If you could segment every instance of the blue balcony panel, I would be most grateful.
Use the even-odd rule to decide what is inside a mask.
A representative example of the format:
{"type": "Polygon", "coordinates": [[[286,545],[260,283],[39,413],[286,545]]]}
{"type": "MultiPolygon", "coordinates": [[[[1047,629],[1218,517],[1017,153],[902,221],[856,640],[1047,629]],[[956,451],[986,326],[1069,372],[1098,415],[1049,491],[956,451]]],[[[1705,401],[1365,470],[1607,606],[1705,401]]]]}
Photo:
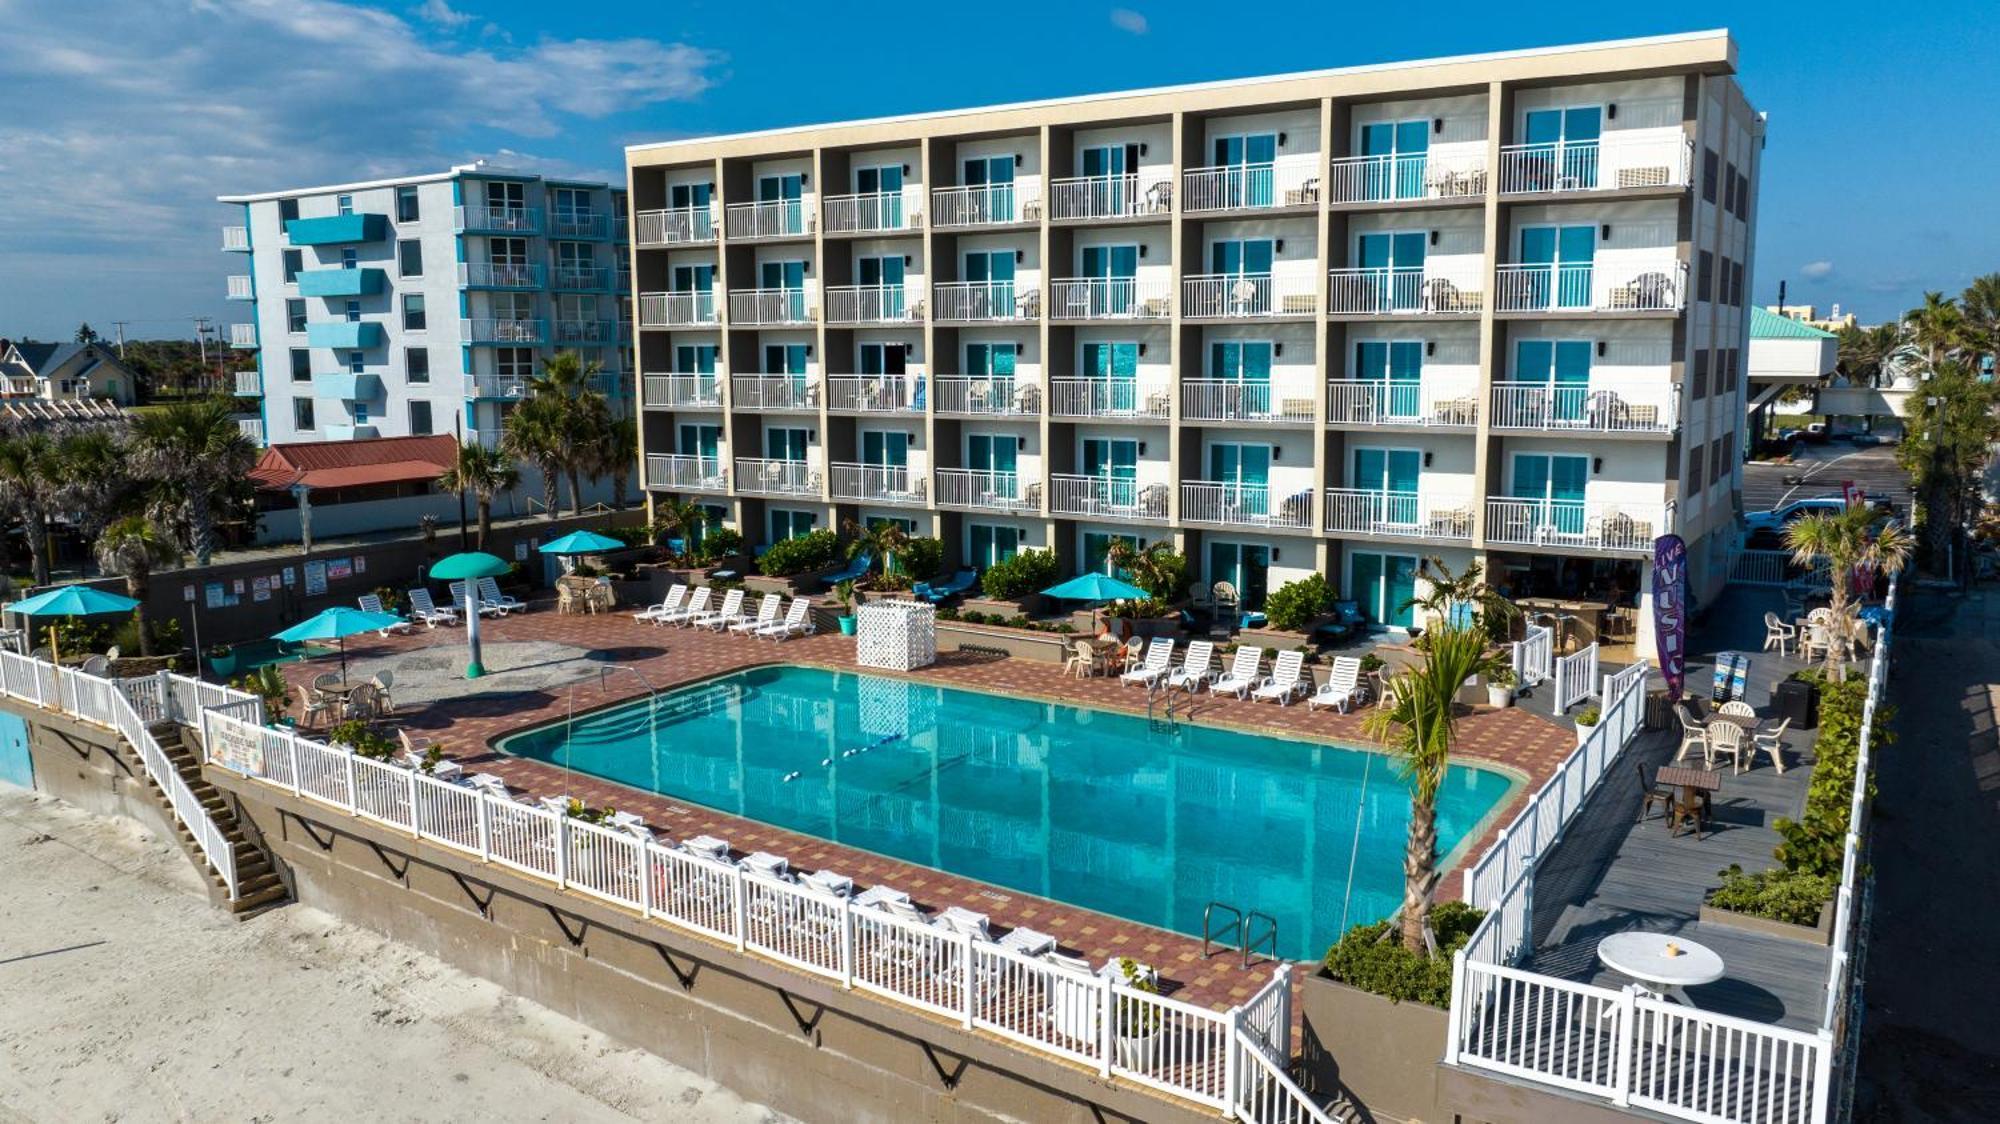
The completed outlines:
{"type": "Polygon", "coordinates": [[[379,294],[386,286],[386,276],[383,270],[375,268],[337,269],[305,270],[296,276],[299,295],[307,297],[350,297],[379,294]]]}
{"type": "Polygon", "coordinates": [[[314,373],[312,380],[314,398],[355,402],[376,400],[383,397],[383,389],[380,377],[374,374],[357,374],[346,372],[314,373]]]}
{"type": "Polygon", "coordinates": [[[381,346],[385,337],[382,323],[370,321],[348,321],[308,322],[307,337],[309,346],[316,348],[343,349],[367,349],[381,346]]]}
{"type": "Polygon", "coordinates": [[[388,227],[386,215],[377,213],[328,216],[288,220],[285,225],[287,237],[291,244],[297,246],[335,245],[384,240],[388,227]]]}

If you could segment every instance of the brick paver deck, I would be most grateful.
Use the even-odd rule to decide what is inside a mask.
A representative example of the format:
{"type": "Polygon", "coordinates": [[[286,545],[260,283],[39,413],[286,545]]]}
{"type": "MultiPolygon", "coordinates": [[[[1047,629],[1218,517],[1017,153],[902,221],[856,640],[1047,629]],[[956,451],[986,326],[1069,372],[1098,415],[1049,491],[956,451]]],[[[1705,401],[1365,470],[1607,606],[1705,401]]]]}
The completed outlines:
{"type": "MultiPolygon", "coordinates": [[[[594,806],[609,804],[638,814],[673,839],[709,834],[729,841],[739,854],[761,849],[786,856],[800,870],[830,868],[852,877],[860,887],[887,882],[932,910],[956,904],[987,914],[1001,927],[1024,925],[1053,935],[1067,952],[1098,962],[1125,955],[1156,966],[1172,995],[1221,1010],[1243,1001],[1269,980],[1272,963],[1254,959],[1247,970],[1234,953],[1202,958],[1198,939],[956,876],[493,750],[499,736],[568,716],[570,690],[481,692],[479,682],[468,682],[463,697],[399,708],[390,722],[430,735],[467,770],[497,773],[513,787],[537,796],[567,793],[594,806]]],[[[626,612],[595,616],[564,616],[539,603],[531,612],[482,622],[483,641],[550,641],[596,652],[607,662],[635,666],[659,690],[759,665],[780,663],[854,669],[854,640],[830,633],[778,644],[707,632],[639,624],[626,612]]],[[[1541,784],[1574,746],[1573,733],[1519,708],[1479,708],[1462,720],[1459,758],[1497,766],[1526,780],[1489,819],[1480,837],[1460,850],[1460,864],[1483,851],[1529,790],[1541,784]]],[[[911,677],[927,682],[1144,714],[1143,694],[1109,679],[1074,679],[1053,664],[950,653],[911,677]]],[[[1369,743],[1361,715],[1203,696],[1191,716],[1197,723],[1354,745],[1369,743]]],[[[385,638],[355,637],[346,642],[349,660],[444,645],[463,650],[464,631],[453,627],[385,638]]],[[[586,678],[574,688],[578,712],[637,697],[644,689],[634,675],[586,678]]],[[[288,680],[303,684],[326,667],[324,660],[283,665],[288,680]]],[[[1439,895],[1456,897],[1461,879],[1448,875],[1439,895]]]]}

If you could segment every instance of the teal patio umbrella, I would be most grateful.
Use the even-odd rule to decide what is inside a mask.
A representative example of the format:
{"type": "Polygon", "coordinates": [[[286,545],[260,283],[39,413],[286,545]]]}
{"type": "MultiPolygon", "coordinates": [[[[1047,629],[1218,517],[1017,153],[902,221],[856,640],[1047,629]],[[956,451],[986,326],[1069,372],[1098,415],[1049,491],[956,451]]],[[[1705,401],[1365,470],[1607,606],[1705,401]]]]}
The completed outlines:
{"type": "Polygon", "coordinates": [[[332,640],[339,643],[342,682],[346,682],[344,639],[348,636],[368,632],[377,632],[405,623],[404,618],[388,612],[374,612],[342,607],[333,607],[274,635],[274,639],[292,643],[302,643],[315,640],[332,640]]]}
{"type": "Polygon", "coordinates": [[[469,653],[469,660],[465,673],[467,678],[477,678],[486,674],[481,659],[478,628],[480,619],[477,584],[479,578],[500,576],[509,572],[511,564],[491,554],[476,551],[454,554],[442,559],[430,569],[429,576],[436,580],[465,582],[466,594],[465,607],[469,653]]]}
{"type": "Polygon", "coordinates": [[[575,567],[572,559],[576,556],[601,553],[624,549],[626,544],[620,540],[586,530],[578,530],[541,545],[538,552],[562,557],[566,573],[575,567]]]}
{"type": "Polygon", "coordinates": [[[1147,591],[1114,577],[1101,573],[1090,573],[1069,580],[1041,591],[1043,595],[1056,599],[1098,603],[1117,600],[1142,600],[1151,596],[1147,591]]]}
{"type": "MultiPolygon", "coordinates": [[[[65,585],[27,598],[7,606],[7,610],[29,616],[83,616],[132,611],[138,607],[139,601],[84,585],[65,585]]],[[[55,636],[50,633],[51,653],[59,665],[60,655],[55,636]]]]}

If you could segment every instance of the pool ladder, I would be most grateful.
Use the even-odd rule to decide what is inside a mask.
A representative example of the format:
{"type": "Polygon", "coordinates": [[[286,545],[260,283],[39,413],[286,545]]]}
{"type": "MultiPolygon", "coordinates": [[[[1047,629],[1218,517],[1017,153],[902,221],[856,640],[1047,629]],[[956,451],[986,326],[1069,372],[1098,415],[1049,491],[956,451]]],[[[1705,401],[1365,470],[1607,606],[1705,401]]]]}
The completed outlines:
{"type": "MultiPolygon", "coordinates": [[[[1155,682],[1147,685],[1148,716],[1149,726],[1155,733],[1178,734],[1179,726],[1175,713],[1176,699],[1172,690],[1155,682]],[[1165,704],[1163,716],[1156,716],[1156,704],[1163,696],[1165,704]]],[[[1193,696],[1191,692],[1188,696],[1190,711],[1192,707],[1193,696]]]]}
{"type": "Polygon", "coordinates": [[[1211,945],[1221,948],[1233,947],[1224,943],[1231,935],[1236,938],[1243,966],[1248,968],[1252,953],[1262,948],[1269,959],[1278,960],[1277,925],[1275,919],[1260,911],[1251,911],[1247,914],[1224,902],[1212,901],[1205,906],[1203,915],[1202,956],[1205,960],[1212,954],[1211,945]],[[1213,925],[1218,913],[1227,914],[1229,919],[1219,930],[1213,925]],[[1264,922],[1261,931],[1251,928],[1258,921],[1264,922]]]}

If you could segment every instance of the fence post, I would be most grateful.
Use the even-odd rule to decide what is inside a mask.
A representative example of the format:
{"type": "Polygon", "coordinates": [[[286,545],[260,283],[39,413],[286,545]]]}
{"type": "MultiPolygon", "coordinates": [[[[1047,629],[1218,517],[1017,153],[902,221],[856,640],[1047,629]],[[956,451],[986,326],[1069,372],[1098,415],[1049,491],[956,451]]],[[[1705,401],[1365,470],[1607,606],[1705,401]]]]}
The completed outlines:
{"type": "Polygon", "coordinates": [[[746,893],[745,875],[740,868],[731,868],[733,911],[732,923],[736,949],[740,952],[744,950],[747,944],[746,893]]]}
{"type": "Polygon", "coordinates": [[[855,909],[851,900],[843,898],[841,902],[841,921],[839,955],[843,989],[852,990],[854,986],[854,948],[855,942],[854,921],[855,909]]]}
{"type": "Polygon", "coordinates": [[[558,813],[554,827],[555,857],[555,875],[559,888],[568,889],[568,845],[569,839],[566,813],[558,813]]]}
{"type": "Polygon", "coordinates": [[[346,809],[351,813],[358,813],[358,794],[356,784],[356,772],[353,753],[350,749],[343,757],[346,784],[345,793],[345,801],[346,809]]]}
{"type": "Polygon", "coordinates": [[[490,836],[490,817],[488,808],[489,794],[482,790],[476,794],[476,817],[479,851],[482,861],[490,863],[492,859],[490,836]]]}
{"type": "MultiPolygon", "coordinates": [[[[1823,1027],[1816,1032],[1817,1046],[1814,1059],[1812,1104],[1814,1112],[1806,1118],[1822,1121],[1834,1119],[1832,1079],[1832,1066],[1835,1043],[1830,1029],[1823,1027]]],[[[1850,1027],[1848,1033],[1854,1033],[1854,1028],[1850,1027]]]]}
{"type": "Polygon", "coordinates": [[[972,934],[968,931],[959,934],[960,953],[962,968],[961,997],[963,1009],[962,1026],[969,1030],[973,1025],[973,1015],[976,1002],[976,986],[977,974],[974,959],[974,946],[972,934]]]}
{"type": "Polygon", "coordinates": [[[423,836],[418,805],[418,795],[417,770],[413,767],[406,774],[407,805],[409,810],[410,828],[415,836],[423,836]]]}
{"type": "Polygon", "coordinates": [[[1100,1052],[1099,1063],[1100,1076],[1109,1078],[1111,1072],[1112,1054],[1115,1038],[1113,1022],[1115,1016],[1112,980],[1107,977],[1099,976],[1100,990],[1100,1019],[1098,1048],[1100,1052]]]}
{"type": "Polygon", "coordinates": [[[1468,1001],[1465,993],[1467,982],[1466,956],[1463,947],[1453,952],[1452,982],[1448,1010],[1447,1037],[1443,1062],[1450,1065],[1458,1065],[1463,1025],[1463,1014],[1468,1001]]]}
{"type": "Polygon", "coordinates": [[[635,838],[635,845],[639,853],[638,869],[641,878],[640,897],[642,915],[650,918],[653,914],[653,900],[652,851],[648,841],[644,838],[635,838]]]}
{"type": "Polygon", "coordinates": [[[302,787],[300,761],[298,751],[298,739],[296,734],[285,734],[285,743],[290,763],[292,784],[291,788],[295,797],[302,797],[302,787]]]}
{"type": "Polygon", "coordinates": [[[1619,1107],[1628,1107],[1631,1099],[1632,1069],[1636,1035],[1636,1003],[1637,985],[1628,984],[1620,993],[1617,1003],[1617,1026],[1614,1035],[1614,1077],[1613,1100],[1619,1107]]]}
{"type": "Polygon", "coordinates": [[[1239,1084],[1243,1079],[1241,1064],[1242,1040],[1244,1036],[1243,1025],[1243,1010],[1240,1005],[1231,1008],[1227,1014],[1229,1028],[1224,1055],[1224,1096],[1227,1116],[1232,1119],[1241,1119],[1238,1109],[1239,1099],[1239,1084]]]}
{"type": "Polygon", "coordinates": [[[159,670],[154,677],[156,690],[160,699],[161,715],[163,720],[180,722],[188,725],[187,717],[179,713],[172,687],[171,674],[165,670],[159,670]]]}

